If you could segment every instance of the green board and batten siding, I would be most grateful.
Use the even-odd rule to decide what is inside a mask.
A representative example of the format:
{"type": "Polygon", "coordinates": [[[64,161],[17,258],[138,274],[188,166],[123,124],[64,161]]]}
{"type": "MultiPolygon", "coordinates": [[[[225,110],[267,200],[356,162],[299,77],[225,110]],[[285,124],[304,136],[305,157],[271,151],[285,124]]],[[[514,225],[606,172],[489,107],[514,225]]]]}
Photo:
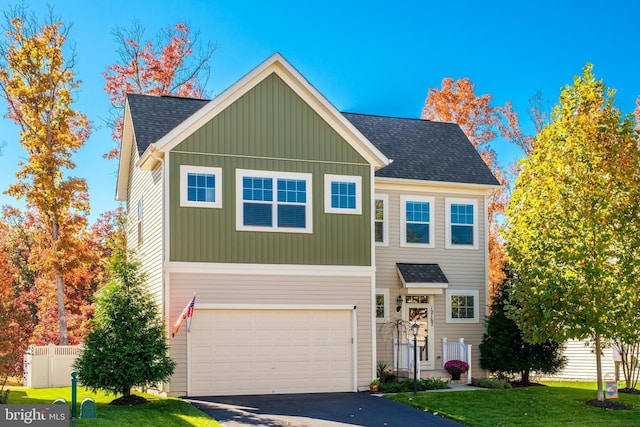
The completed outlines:
{"type": "Polygon", "coordinates": [[[364,158],[274,73],[174,148],[169,155],[170,175],[170,261],[275,264],[332,265],[371,266],[370,166],[364,158]],[[246,169],[306,173],[312,174],[312,201],[313,233],[252,232],[236,230],[236,169],[246,169]],[[219,167],[222,169],[222,209],[179,207],[180,167],[184,165],[219,167]],[[362,176],[362,215],[324,214],[324,174],[362,176]]]}

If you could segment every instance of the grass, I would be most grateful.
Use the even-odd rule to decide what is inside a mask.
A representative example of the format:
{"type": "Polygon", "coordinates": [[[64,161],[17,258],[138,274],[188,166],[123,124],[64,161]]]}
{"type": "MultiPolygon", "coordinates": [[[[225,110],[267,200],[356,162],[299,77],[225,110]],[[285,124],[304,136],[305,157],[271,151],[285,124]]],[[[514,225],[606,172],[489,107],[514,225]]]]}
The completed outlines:
{"type": "Polygon", "coordinates": [[[562,382],[545,382],[546,387],[533,387],[506,389],[489,389],[440,393],[420,392],[414,400],[412,392],[386,396],[390,399],[441,415],[466,425],[475,427],[502,426],[570,427],[628,426],[640,426],[640,396],[620,393],[617,401],[633,406],[633,410],[609,410],[588,406],[585,402],[596,398],[596,383],[562,382]]]}
{"type": "MultiPolygon", "coordinates": [[[[113,406],[107,405],[116,397],[99,392],[94,394],[89,390],[79,386],[77,390],[78,414],[80,402],[85,398],[93,398],[97,405],[97,419],[78,420],[77,427],[133,426],[142,427],[172,426],[181,427],[222,427],[219,423],[181,399],[173,398],[163,398],[142,393],[134,393],[150,400],[148,404],[133,406],[113,406]]],[[[71,403],[71,387],[39,389],[32,389],[20,387],[10,387],[9,404],[50,404],[57,398],[61,397],[71,403]]]]}

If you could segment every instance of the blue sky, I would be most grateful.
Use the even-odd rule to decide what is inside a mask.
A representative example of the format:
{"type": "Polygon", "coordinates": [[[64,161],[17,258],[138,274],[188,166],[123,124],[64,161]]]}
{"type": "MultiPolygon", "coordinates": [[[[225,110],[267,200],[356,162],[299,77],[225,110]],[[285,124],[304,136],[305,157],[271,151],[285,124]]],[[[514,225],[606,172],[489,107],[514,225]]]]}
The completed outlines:
{"type": "MultiPolygon", "coordinates": [[[[218,94],[272,54],[278,51],[341,111],[404,117],[419,117],[428,88],[439,88],[443,77],[469,77],[476,87],[476,94],[491,94],[496,105],[510,99],[520,114],[524,131],[532,131],[525,114],[529,98],[540,90],[548,102],[556,102],[561,89],[581,73],[586,62],[594,63],[595,76],[617,90],[616,103],[623,112],[632,112],[640,92],[640,44],[638,38],[640,3],[634,0],[532,1],[398,1],[300,1],[130,0],[88,1],[66,0],[26,0],[27,4],[40,16],[45,16],[47,4],[53,4],[55,14],[71,27],[69,42],[76,50],[76,78],[83,80],[74,105],[92,120],[95,130],[87,143],[73,158],[78,166],[73,175],[87,179],[92,204],[91,221],[104,211],[115,208],[116,160],[103,160],[101,156],[113,146],[105,120],[109,115],[109,105],[102,75],[106,66],[117,62],[116,43],[111,33],[116,26],[130,27],[134,19],[138,19],[151,39],[159,29],[183,21],[201,33],[201,40],[219,44],[211,62],[212,71],[207,90],[212,96],[218,94]]],[[[17,127],[7,119],[0,118],[0,142],[4,144],[0,158],[0,190],[4,191],[13,181],[18,162],[27,156],[19,145],[17,127]]],[[[520,155],[513,147],[495,146],[505,163],[520,155]]],[[[0,205],[23,206],[20,202],[1,194],[0,205]]]]}

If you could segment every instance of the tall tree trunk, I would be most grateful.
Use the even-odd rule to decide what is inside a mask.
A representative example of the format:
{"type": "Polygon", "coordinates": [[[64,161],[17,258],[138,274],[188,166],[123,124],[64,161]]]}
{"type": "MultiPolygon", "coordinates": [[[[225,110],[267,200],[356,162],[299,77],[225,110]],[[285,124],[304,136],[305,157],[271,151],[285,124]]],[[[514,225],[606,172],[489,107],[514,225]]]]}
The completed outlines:
{"type": "Polygon", "coordinates": [[[595,346],[596,358],[597,380],[597,397],[599,401],[604,401],[603,383],[602,373],[601,358],[601,338],[599,332],[595,332],[595,346]]]}
{"type": "Polygon", "coordinates": [[[63,280],[61,275],[58,272],[56,275],[56,290],[58,310],[59,323],[60,345],[69,345],[68,333],[67,326],[65,306],[63,280]]]}
{"type": "MultiPolygon", "coordinates": [[[[59,322],[60,345],[68,345],[69,343],[66,316],[64,292],[64,288],[63,279],[60,271],[56,271],[56,291],[59,322]]],[[[52,239],[55,248],[59,237],[59,224],[55,219],[52,223],[52,239]]]]}

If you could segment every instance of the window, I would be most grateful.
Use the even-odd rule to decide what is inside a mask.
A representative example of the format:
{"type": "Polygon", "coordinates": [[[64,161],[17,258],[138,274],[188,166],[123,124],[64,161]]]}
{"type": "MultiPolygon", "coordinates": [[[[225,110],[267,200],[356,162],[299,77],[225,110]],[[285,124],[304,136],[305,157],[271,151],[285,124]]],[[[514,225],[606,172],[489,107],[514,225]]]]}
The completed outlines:
{"type": "Polygon", "coordinates": [[[467,248],[478,249],[477,216],[477,201],[472,199],[452,199],[446,198],[447,221],[446,232],[446,248],[467,248]]]}
{"type": "Polygon", "coordinates": [[[401,228],[401,246],[420,246],[434,248],[434,233],[433,210],[434,202],[432,197],[401,196],[402,221],[401,228]]]}
{"type": "Polygon", "coordinates": [[[138,244],[142,244],[143,232],[143,200],[141,197],[138,201],[137,208],[137,234],[138,244]]]}
{"type": "Polygon", "coordinates": [[[218,208],[222,207],[221,191],[222,187],[222,172],[220,168],[180,165],[180,172],[181,177],[180,188],[180,206],[185,207],[197,207],[218,208]]]}
{"type": "Polygon", "coordinates": [[[388,195],[375,195],[374,216],[374,224],[375,242],[379,245],[388,245],[388,224],[387,217],[388,195]]]}
{"type": "Polygon", "coordinates": [[[362,203],[361,184],[362,178],[358,176],[331,175],[327,174],[324,176],[325,206],[325,213],[353,214],[362,214],[362,203]]]}
{"type": "Polygon", "coordinates": [[[236,170],[237,230],[304,232],[311,232],[312,228],[311,207],[311,174],[302,174],[279,172],[244,170],[236,170]]]}
{"type": "Polygon", "coordinates": [[[389,289],[376,289],[375,307],[376,319],[378,321],[384,321],[388,316],[388,311],[389,289]]]}
{"type": "Polygon", "coordinates": [[[478,312],[478,291],[469,290],[461,291],[448,291],[446,293],[446,300],[447,322],[470,323],[478,323],[479,319],[478,312]]]}

